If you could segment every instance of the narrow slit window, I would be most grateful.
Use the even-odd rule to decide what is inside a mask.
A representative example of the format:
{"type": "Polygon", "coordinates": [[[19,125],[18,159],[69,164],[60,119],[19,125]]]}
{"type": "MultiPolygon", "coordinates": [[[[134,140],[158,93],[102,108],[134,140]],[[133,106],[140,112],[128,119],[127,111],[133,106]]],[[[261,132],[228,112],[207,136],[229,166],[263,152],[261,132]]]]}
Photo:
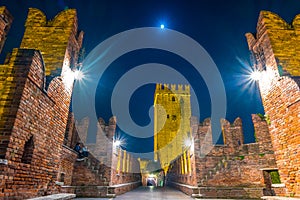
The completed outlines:
{"type": "Polygon", "coordinates": [[[34,148],[34,144],[33,137],[32,135],[28,141],[27,140],[24,146],[24,150],[23,155],[21,159],[22,164],[23,163],[30,164],[32,160],[34,148]]]}

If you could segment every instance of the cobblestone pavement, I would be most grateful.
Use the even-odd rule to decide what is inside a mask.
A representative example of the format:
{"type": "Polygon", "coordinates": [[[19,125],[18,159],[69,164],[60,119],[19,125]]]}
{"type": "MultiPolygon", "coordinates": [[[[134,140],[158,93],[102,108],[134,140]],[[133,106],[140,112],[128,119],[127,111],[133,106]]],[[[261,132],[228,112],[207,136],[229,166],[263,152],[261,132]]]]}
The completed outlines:
{"type": "MultiPolygon", "coordinates": [[[[170,188],[166,187],[162,188],[144,187],[139,187],[139,188],[118,196],[116,198],[112,198],[110,199],[117,200],[190,200],[194,199],[180,191],[170,188]]],[[[76,198],[76,200],[110,200],[107,198],[76,198]]],[[[214,199],[210,199],[208,200],[212,200],[214,199]]],[[[201,199],[204,200],[206,199],[201,199]]],[[[217,199],[220,200],[222,199],[217,199]]]]}

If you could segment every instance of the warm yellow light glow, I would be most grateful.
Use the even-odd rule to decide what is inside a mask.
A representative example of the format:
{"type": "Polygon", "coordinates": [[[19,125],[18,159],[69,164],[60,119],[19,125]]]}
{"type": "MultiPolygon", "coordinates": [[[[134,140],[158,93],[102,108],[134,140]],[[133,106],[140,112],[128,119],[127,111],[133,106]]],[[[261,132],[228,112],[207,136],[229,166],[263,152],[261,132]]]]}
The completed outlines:
{"type": "Polygon", "coordinates": [[[151,174],[147,177],[152,178],[157,177],[153,174],[151,174]]]}

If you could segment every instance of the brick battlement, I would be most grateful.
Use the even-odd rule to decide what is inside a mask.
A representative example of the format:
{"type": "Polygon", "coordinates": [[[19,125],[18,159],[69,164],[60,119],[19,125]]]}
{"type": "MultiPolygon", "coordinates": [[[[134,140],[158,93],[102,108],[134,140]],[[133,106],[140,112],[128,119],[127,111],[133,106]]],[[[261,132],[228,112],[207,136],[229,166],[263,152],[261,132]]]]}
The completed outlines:
{"type": "MultiPolygon", "coordinates": [[[[223,139],[224,143],[219,145],[215,146],[217,148],[222,147],[229,147],[235,150],[239,150],[244,143],[244,137],[243,132],[242,121],[239,117],[234,120],[235,121],[231,124],[228,120],[224,119],[220,119],[223,139]]],[[[213,146],[213,138],[211,130],[211,122],[210,117],[197,124],[196,118],[192,118],[191,122],[192,130],[194,137],[200,141],[200,145],[213,146]]],[[[253,114],[252,119],[255,131],[253,135],[256,139],[256,143],[261,144],[265,144],[269,143],[268,149],[272,149],[270,141],[271,141],[268,130],[268,126],[267,121],[257,114],[253,114]]]]}
{"type": "Polygon", "coordinates": [[[300,134],[299,130],[300,124],[299,116],[300,110],[300,92],[299,85],[300,67],[299,51],[300,38],[299,34],[300,28],[300,15],[296,16],[291,24],[286,22],[276,14],[266,11],[262,11],[259,16],[256,36],[249,33],[246,34],[249,49],[253,56],[253,66],[264,74],[258,82],[265,113],[270,117],[269,131],[270,129],[271,142],[274,148],[276,159],[281,180],[286,186],[286,190],[279,195],[300,197],[300,173],[299,169],[300,163],[300,155],[299,150],[300,134]]]}
{"type": "MultiPolygon", "coordinates": [[[[193,135],[193,144],[186,150],[190,155],[191,171],[181,170],[189,163],[181,156],[172,163],[171,169],[168,173],[169,180],[175,184],[183,184],[192,187],[239,187],[261,188],[265,187],[263,169],[277,169],[270,137],[268,130],[268,125],[266,120],[255,114],[252,117],[255,131],[256,143],[244,144],[242,125],[242,120],[238,117],[232,124],[225,119],[221,119],[221,127],[224,140],[224,144],[220,145],[213,145],[211,129],[211,122],[209,117],[199,124],[194,116],[191,120],[191,128],[193,135]]],[[[262,196],[262,189],[253,194],[248,194],[250,198],[262,196]]],[[[191,190],[187,187],[178,187],[182,190],[189,194],[196,189],[191,190]]],[[[212,193],[202,190],[209,197],[217,197],[217,193],[212,193]]],[[[234,193],[223,194],[227,197],[236,198],[234,193]]],[[[247,197],[247,194],[243,193],[244,197],[247,197]]]]}
{"type": "Polygon", "coordinates": [[[114,146],[113,139],[116,129],[116,117],[110,117],[108,124],[101,118],[98,119],[97,126],[97,131],[95,137],[95,142],[87,141],[89,126],[92,126],[90,119],[87,117],[75,122],[76,132],[75,141],[81,141],[90,151],[88,159],[83,162],[76,162],[74,168],[72,186],[71,188],[76,188],[76,193],[78,196],[107,197],[111,195],[121,194],[140,185],[139,182],[141,178],[138,160],[131,155],[131,153],[124,150],[119,146],[114,146]],[[112,187],[120,184],[125,184],[124,187],[112,187]]]}
{"type": "Polygon", "coordinates": [[[29,10],[27,19],[25,25],[25,30],[23,38],[21,44],[21,48],[31,49],[35,49],[40,50],[44,60],[45,64],[45,73],[47,77],[47,86],[54,77],[60,75],[63,79],[68,77],[68,73],[71,69],[75,68],[78,60],[78,53],[81,47],[83,38],[83,32],[77,32],[78,25],[77,18],[77,13],[75,9],[68,9],[61,12],[55,16],[53,20],[47,21],[46,17],[43,12],[39,10],[34,8],[30,8],[29,10]]]}
{"type": "Polygon", "coordinates": [[[173,93],[172,92],[176,94],[177,93],[188,93],[189,95],[190,91],[190,87],[189,85],[175,84],[156,84],[156,90],[159,91],[163,92],[164,91],[169,92],[173,93]]]}
{"type": "MultiPolygon", "coordinates": [[[[25,32],[21,44],[21,48],[15,48],[7,58],[4,65],[0,65],[0,160],[0,199],[21,199],[49,195],[65,191],[81,195],[108,196],[114,196],[125,192],[139,186],[140,174],[138,161],[129,153],[119,148],[118,152],[112,143],[116,128],[116,117],[111,117],[107,125],[101,118],[95,124],[95,130],[93,137],[88,140],[88,129],[91,123],[89,119],[85,118],[80,121],[75,121],[74,114],[69,111],[74,79],[74,69],[79,67],[78,60],[78,54],[82,44],[83,32],[78,32],[77,12],[73,9],[67,9],[56,15],[53,20],[47,20],[43,12],[30,7],[25,25],[25,32]],[[91,151],[88,157],[82,164],[77,160],[78,154],[73,150],[75,143],[81,141],[91,151]],[[98,191],[97,187],[104,187],[98,191]],[[84,184],[86,188],[81,187],[84,184]]],[[[4,41],[12,19],[5,7],[0,7],[0,51],[4,41]]]]}
{"type": "Polygon", "coordinates": [[[257,61],[256,63],[262,68],[268,67],[271,68],[278,73],[278,65],[284,71],[280,73],[288,74],[292,76],[300,76],[299,64],[300,60],[294,56],[300,53],[298,48],[297,48],[300,41],[299,30],[300,32],[300,15],[296,16],[291,24],[289,24],[276,14],[268,11],[261,11],[259,17],[257,25],[257,32],[255,36],[251,33],[247,33],[246,36],[248,42],[249,48],[254,54],[257,61]],[[269,47],[272,45],[272,52],[269,47]]]}
{"type": "Polygon", "coordinates": [[[59,167],[59,162],[62,149],[62,144],[66,126],[71,94],[64,86],[61,79],[54,79],[49,87],[47,93],[44,89],[44,65],[39,51],[27,49],[14,49],[12,55],[8,64],[0,66],[2,68],[1,95],[2,102],[5,102],[1,106],[1,124],[0,128],[2,134],[0,140],[1,154],[10,163],[7,167],[8,179],[12,181],[5,182],[7,186],[17,184],[19,189],[11,193],[7,192],[5,188],[3,192],[7,195],[29,197],[40,192],[52,191],[57,190],[54,183],[56,179],[59,167]],[[32,163],[32,173],[36,173],[36,175],[31,174],[34,178],[29,181],[29,177],[24,175],[32,163]],[[40,189],[28,188],[27,184],[39,185],[40,189]],[[17,168],[11,175],[10,167],[17,168]],[[13,106],[15,109],[7,109],[7,105],[13,106]],[[51,147],[46,145],[51,143],[51,147]]]}
{"type": "Polygon", "coordinates": [[[72,80],[67,81],[71,71],[71,59],[76,65],[78,52],[81,47],[81,39],[78,38],[77,31],[77,19],[75,10],[65,11],[60,15],[57,16],[53,22],[47,24],[43,24],[45,17],[41,12],[35,9],[30,9],[21,48],[15,48],[4,64],[0,66],[0,157],[6,160],[8,164],[3,166],[1,170],[0,197],[21,199],[50,194],[59,193],[59,186],[55,183],[65,179],[65,184],[70,184],[74,162],[76,158],[76,154],[71,150],[63,146],[68,119],[70,103],[72,91],[72,80]],[[51,64],[55,65],[55,69],[63,69],[54,72],[51,64]],[[48,76],[51,76],[47,83],[45,80],[48,76]]]}

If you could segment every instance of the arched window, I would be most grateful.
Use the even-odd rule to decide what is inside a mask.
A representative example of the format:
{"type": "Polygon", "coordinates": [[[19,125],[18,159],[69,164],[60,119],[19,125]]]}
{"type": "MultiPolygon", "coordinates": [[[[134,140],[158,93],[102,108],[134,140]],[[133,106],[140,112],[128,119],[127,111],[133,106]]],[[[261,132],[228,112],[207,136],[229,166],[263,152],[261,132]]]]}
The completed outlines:
{"type": "Polygon", "coordinates": [[[23,163],[30,164],[32,160],[34,148],[34,144],[33,137],[32,135],[28,141],[27,140],[24,146],[23,157],[22,155],[21,162],[23,163]]]}
{"type": "Polygon", "coordinates": [[[173,103],[175,101],[175,97],[173,95],[172,99],[173,103]]]}

